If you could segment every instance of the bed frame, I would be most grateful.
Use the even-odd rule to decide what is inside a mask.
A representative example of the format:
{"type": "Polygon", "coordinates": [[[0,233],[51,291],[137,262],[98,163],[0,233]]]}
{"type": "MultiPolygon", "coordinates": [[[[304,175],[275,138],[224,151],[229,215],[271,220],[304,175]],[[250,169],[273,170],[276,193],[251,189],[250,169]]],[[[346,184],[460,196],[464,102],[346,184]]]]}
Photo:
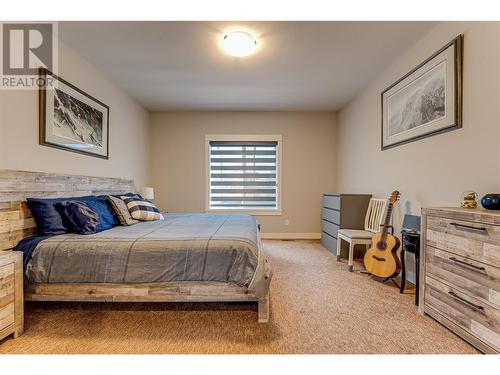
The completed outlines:
{"type": "MultiPolygon", "coordinates": [[[[25,287],[25,300],[32,301],[128,302],[258,302],[258,323],[267,323],[269,319],[269,290],[264,297],[259,297],[244,288],[231,283],[217,282],[193,282],[132,283],[119,284],[103,283],[28,283],[25,287]]],[[[132,180],[116,178],[67,175],[8,170],[0,170],[0,251],[10,251],[23,238],[37,234],[36,224],[26,204],[26,197],[69,197],[106,194],[119,194],[136,190],[132,180]]]]}

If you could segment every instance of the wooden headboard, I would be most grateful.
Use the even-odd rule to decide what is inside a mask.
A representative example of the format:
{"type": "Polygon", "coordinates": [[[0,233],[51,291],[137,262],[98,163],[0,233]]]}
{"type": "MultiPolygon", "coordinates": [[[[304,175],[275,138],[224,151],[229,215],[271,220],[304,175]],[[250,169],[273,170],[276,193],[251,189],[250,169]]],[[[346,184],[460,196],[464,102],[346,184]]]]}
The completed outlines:
{"type": "Polygon", "coordinates": [[[88,195],[117,194],[135,191],[133,180],[117,178],[80,176],[9,170],[0,170],[0,251],[12,249],[22,239],[26,237],[36,235],[37,231],[36,224],[26,204],[26,197],[45,197],[49,198],[66,197],[75,197],[88,195]]]}

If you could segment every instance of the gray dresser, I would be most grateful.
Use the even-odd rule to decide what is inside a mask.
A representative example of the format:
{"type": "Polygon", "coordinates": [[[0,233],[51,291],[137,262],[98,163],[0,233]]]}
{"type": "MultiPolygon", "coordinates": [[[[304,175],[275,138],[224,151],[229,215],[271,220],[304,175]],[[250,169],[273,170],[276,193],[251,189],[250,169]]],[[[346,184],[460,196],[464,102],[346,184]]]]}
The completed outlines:
{"type": "Polygon", "coordinates": [[[364,222],[369,202],[372,196],[367,194],[352,194],[326,193],[323,195],[322,214],[322,245],[335,254],[337,250],[337,234],[338,230],[343,228],[352,229],[364,229],[364,222]]]}

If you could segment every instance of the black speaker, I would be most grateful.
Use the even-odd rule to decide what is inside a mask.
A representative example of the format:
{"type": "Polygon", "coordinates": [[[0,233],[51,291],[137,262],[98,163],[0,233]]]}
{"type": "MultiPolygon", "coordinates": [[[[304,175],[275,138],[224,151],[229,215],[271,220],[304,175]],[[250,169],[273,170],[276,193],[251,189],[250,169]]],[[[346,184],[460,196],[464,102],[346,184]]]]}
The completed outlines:
{"type": "Polygon", "coordinates": [[[420,216],[410,215],[406,214],[404,218],[402,229],[406,232],[420,234],[420,230],[421,220],[420,216]]]}
{"type": "Polygon", "coordinates": [[[420,225],[421,221],[419,216],[411,215],[405,215],[401,234],[402,240],[401,253],[402,263],[401,286],[400,292],[403,293],[406,279],[405,252],[408,252],[415,255],[416,290],[415,301],[415,305],[418,305],[419,281],[419,271],[420,239],[420,225]]]}

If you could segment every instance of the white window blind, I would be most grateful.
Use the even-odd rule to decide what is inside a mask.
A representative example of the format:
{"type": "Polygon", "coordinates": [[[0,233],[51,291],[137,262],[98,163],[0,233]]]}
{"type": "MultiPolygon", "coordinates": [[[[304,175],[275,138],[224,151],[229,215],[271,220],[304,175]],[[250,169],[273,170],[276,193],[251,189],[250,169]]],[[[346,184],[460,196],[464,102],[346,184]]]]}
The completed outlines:
{"type": "Polygon", "coordinates": [[[210,209],[241,209],[254,210],[277,209],[278,179],[278,142],[274,141],[209,141],[209,199],[210,209]]]}

